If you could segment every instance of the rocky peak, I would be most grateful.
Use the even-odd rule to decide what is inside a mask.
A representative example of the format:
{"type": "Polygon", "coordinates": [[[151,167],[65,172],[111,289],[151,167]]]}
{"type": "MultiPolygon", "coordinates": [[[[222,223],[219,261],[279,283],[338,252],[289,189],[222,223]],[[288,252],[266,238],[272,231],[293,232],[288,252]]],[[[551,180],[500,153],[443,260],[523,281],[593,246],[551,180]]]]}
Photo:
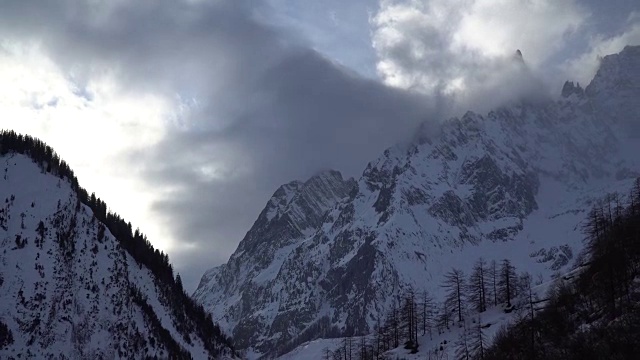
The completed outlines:
{"type": "Polygon", "coordinates": [[[578,98],[582,98],[584,95],[584,89],[581,87],[579,81],[576,85],[571,81],[566,81],[562,89],[561,94],[562,98],[567,98],[575,94],[578,98]]]}
{"type": "Polygon", "coordinates": [[[585,92],[591,101],[596,116],[610,122],[625,136],[640,138],[640,113],[638,113],[636,105],[640,95],[640,46],[626,46],[620,53],[605,56],[601,61],[600,67],[591,83],[586,87],[585,92]]]}
{"type": "Polygon", "coordinates": [[[240,244],[239,250],[246,250],[251,251],[257,247],[262,248],[264,243],[271,244],[265,246],[277,246],[284,245],[288,242],[303,235],[307,234],[308,230],[318,226],[327,210],[334,206],[338,201],[348,196],[355,185],[355,181],[351,178],[344,180],[340,172],[333,170],[326,170],[318,173],[304,182],[294,181],[281,186],[272,196],[254,224],[240,244]]]}
{"type": "Polygon", "coordinates": [[[245,347],[257,341],[256,336],[278,328],[278,322],[283,320],[274,319],[275,314],[264,314],[259,308],[278,306],[286,300],[286,292],[274,285],[281,276],[283,263],[291,251],[321,226],[327,212],[341,202],[346,201],[356,185],[355,180],[351,178],[344,180],[340,172],[333,170],[327,170],[316,174],[304,182],[294,181],[280,187],[273,195],[227,264],[209,270],[204,275],[194,297],[214,313],[219,313],[225,320],[236,341],[245,347]]]}
{"type": "Polygon", "coordinates": [[[633,90],[638,91],[638,84],[640,84],[640,71],[638,69],[640,62],[640,46],[626,46],[620,53],[608,55],[602,58],[597,72],[593,79],[586,89],[586,93],[591,96],[595,96],[602,92],[614,90],[633,90]]]}
{"type": "Polygon", "coordinates": [[[514,55],[514,58],[517,62],[524,63],[523,55],[522,54],[521,50],[517,49],[514,55]]]}
{"type": "Polygon", "coordinates": [[[305,229],[314,228],[318,226],[327,210],[334,206],[337,201],[348,196],[355,185],[355,181],[352,177],[344,181],[340,171],[328,170],[316,174],[304,183],[292,200],[291,204],[287,210],[293,220],[305,229]]]}

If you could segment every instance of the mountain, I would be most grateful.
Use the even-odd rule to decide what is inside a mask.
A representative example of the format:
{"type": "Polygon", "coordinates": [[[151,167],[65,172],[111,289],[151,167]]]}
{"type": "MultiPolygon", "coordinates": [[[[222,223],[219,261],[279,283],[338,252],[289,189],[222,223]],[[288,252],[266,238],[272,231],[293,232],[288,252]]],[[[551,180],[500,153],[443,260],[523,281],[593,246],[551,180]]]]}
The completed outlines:
{"type": "Polygon", "coordinates": [[[4,359],[32,358],[87,359],[144,358],[199,359],[232,357],[234,351],[230,341],[213,322],[211,317],[184,292],[179,276],[175,277],[167,256],[152,247],[143,235],[113,213],[107,212],[107,205],[80,187],[70,168],[47,146],[39,140],[3,131],[0,135],[0,307],[0,357],[4,359]]]}
{"type": "Polygon", "coordinates": [[[442,298],[442,275],[453,267],[468,271],[479,256],[489,260],[510,259],[518,268],[547,280],[565,270],[583,249],[581,225],[593,203],[615,192],[627,192],[640,171],[638,164],[640,110],[638,80],[640,73],[640,47],[626,47],[621,53],[604,57],[596,77],[585,89],[567,82],[559,99],[506,106],[482,115],[471,112],[444,122],[436,135],[420,130],[412,142],[387,149],[378,159],[369,163],[355,184],[336,180],[322,182],[326,187],[303,187],[298,181],[283,186],[276,192],[227,263],[205,273],[194,296],[232,335],[238,346],[252,356],[281,354],[310,339],[368,333],[398,299],[401,293],[410,288],[419,293],[426,289],[437,298],[442,298]],[[294,199],[325,199],[311,211],[303,211],[294,199]]]}
{"type": "MultiPolygon", "coordinates": [[[[338,171],[324,171],[303,182],[295,181],[281,186],[274,194],[227,264],[210,270],[204,275],[196,293],[204,305],[210,307],[217,306],[235,314],[233,325],[243,344],[249,344],[258,340],[254,325],[261,323],[269,323],[274,329],[279,326],[285,331],[291,319],[279,314],[276,310],[263,312],[253,317],[242,317],[246,308],[267,308],[274,303],[270,300],[277,296],[283,300],[291,291],[291,300],[296,299],[294,287],[275,288],[286,281],[279,272],[288,256],[302,241],[315,233],[318,227],[323,224],[326,212],[342,200],[348,199],[349,193],[355,190],[356,182],[352,179],[344,180],[338,171]],[[218,286],[225,289],[218,292],[218,286]],[[244,327],[248,332],[241,332],[244,327]],[[241,278],[245,281],[235,281],[241,278]]],[[[227,322],[229,317],[213,315],[227,322]]]]}

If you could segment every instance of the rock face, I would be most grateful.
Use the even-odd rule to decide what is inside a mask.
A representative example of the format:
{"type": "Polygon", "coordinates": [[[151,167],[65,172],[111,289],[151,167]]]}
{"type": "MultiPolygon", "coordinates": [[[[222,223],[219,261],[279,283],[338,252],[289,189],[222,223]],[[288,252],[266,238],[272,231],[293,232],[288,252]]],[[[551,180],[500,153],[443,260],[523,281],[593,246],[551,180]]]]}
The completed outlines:
{"type": "MultiPolygon", "coordinates": [[[[80,201],[82,197],[74,187],[75,178],[69,178],[53,169],[57,164],[32,157],[34,139],[17,138],[14,134],[3,133],[0,137],[0,333],[0,358],[6,359],[22,357],[68,359],[196,358],[201,359],[224,357],[232,354],[229,342],[203,311],[199,311],[174,279],[170,268],[157,250],[155,256],[147,256],[144,264],[130,251],[131,247],[115,236],[90,207],[80,201]],[[153,268],[146,266],[159,259],[153,268]]],[[[53,150],[41,146],[42,154],[51,159],[53,150]]]]}
{"type": "Polygon", "coordinates": [[[282,186],[275,192],[258,218],[226,265],[212,269],[205,274],[196,292],[206,306],[215,306],[220,303],[228,315],[223,318],[228,322],[234,324],[232,333],[235,341],[246,347],[260,340],[257,328],[268,327],[275,332],[287,329],[291,322],[303,324],[314,319],[299,319],[303,314],[284,312],[280,314],[277,309],[295,305],[300,300],[291,293],[296,288],[277,286],[285,280],[281,278],[280,269],[284,262],[301,241],[312,235],[323,222],[327,211],[332,208],[339,202],[345,200],[356,187],[353,179],[344,180],[338,171],[324,171],[304,182],[295,181],[282,186]],[[273,311],[260,313],[250,317],[245,317],[246,309],[267,308],[277,307],[273,311]],[[286,301],[291,294],[291,304],[286,301]],[[216,291],[220,285],[222,291],[216,291]]]}
{"type": "Polygon", "coordinates": [[[566,267],[582,247],[579,223],[596,200],[613,191],[627,191],[639,171],[635,138],[628,130],[639,124],[640,47],[628,47],[621,54],[604,57],[598,74],[585,90],[567,82],[561,100],[500,108],[485,115],[470,113],[444,122],[437,135],[418,134],[412,144],[390,148],[367,166],[356,184],[335,177],[323,190],[304,190],[307,183],[292,182],[278,189],[227,264],[207,271],[193,297],[223,321],[222,326],[232,332],[239,345],[251,353],[275,355],[313,338],[368,333],[405,289],[428,290],[438,298],[443,273],[454,267],[467,271],[480,255],[491,261],[509,257],[518,268],[547,278],[566,267]],[[325,199],[320,206],[311,201],[298,202],[293,199],[325,199]]]}

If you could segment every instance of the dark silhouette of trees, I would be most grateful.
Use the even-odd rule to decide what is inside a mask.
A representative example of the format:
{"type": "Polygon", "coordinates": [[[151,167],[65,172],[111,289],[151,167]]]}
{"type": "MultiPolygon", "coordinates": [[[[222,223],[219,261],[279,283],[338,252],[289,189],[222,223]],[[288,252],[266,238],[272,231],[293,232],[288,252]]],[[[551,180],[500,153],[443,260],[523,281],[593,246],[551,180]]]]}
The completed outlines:
{"type": "Polygon", "coordinates": [[[13,344],[14,340],[12,332],[4,322],[0,321],[0,349],[2,349],[9,345],[13,344]]]}
{"type": "Polygon", "coordinates": [[[454,268],[446,274],[443,286],[445,288],[446,292],[445,304],[448,309],[453,311],[457,314],[458,322],[461,323],[464,319],[465,291],[465,284],[464,273],[460,270],[454,268]]]}
{"type": "Polygon", "coordinates": [[[456,341],[454,344],[455,348],[455,355],[456,359],[463,360],[470,360],[472,357],[472,342],[471,335],[465,325],[462,332],[461,330],[456,341]]]}
{"type": "Polygon", "coordinates": [[[414,290],[411,287],[404,296],[404,303],[401,316],[403,338],[406,340],[404,345],[406,349],[411,349],[416,353],[418,348],[418,343],[417,339],[418,335],[418,308],[416,302],[416,298],[414,290]]]}
{"type": "Polygon", "coordinates": [[[451,312],[449,308],[445,302],[444,301],[441,305],[440,309],[437,316],[437,321],[438,333],[441,334],[446,330],[450,329],[451,322],[452,324],[451,312]]]}
{"type": "Polygon", "coordinates": [[[514,291],[516,279],[516,273],[515,268],[508,259],[504,259],[501,265],[499,275],[498,289],[501,301],[506,303],[508,308],[512,306],[511,301],[514,297],[514,291]]]}
{"type": "Polygon", "coordinates": [[[483,258],[479,258],[477,262],[474,265],[468,284],[468,295],[469,301],[476,311],[483,312],[487,310],[487,281],[489,273],[486,262],[483,258]]]}
{"type": "Polygon", "coordinates": [[[426,335],[427,331],[432,339],[432,331],[434,320],[434,304],[433,299],[429,293],[425,290],[422,295],[421,303],[420,305],[422,312],[420,319],[421,321],[422,335],[426,335]]]}
{"type": "Polygon", "coordinates": [[[586,249],[575,269],[571,273],[559,278],[546,299],[537,300],[531,289],[530,281],[524,282],[523,293],[529,299],[524,314],[518,322],[498,332],[493,345],[487,349],[485,359],[569,359],[636,359],[640,351],[640,286],[639,282],[640,252],[640,179],[637,179],[626,206],[618,195],[610,196],[604,203],[593,208],[587,218],[587,223],[584,229],[586,237],[586,249]]]}
{"type": "Polygon", "coordinates": [[[480,318],[478,318],[475,326],[471,330],[470,338],[470,342],[471,352],[473,356],[473,359],[477,359],[482,360],[485,358],[485,354],[487,346],[487,338],[484,333],[484,329],[480,318]]]}
{"type": "Polygon", "coordinates": [[[497,288],[498,280],[498,273],[497,264],[495,260],[492,260],[489,266],[489,275],[492,288],[491,294],[493,298],[493,302],[494,306],[498,306],[498,286],[497,288]]]}

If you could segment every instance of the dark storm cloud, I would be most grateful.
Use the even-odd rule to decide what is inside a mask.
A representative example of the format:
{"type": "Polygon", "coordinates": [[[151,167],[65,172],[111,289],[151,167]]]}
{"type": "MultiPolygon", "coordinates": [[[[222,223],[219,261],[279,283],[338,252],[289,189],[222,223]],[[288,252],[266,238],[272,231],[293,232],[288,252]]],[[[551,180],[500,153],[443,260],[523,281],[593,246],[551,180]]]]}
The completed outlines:
{"type": "Polygon", "coordinates": [[[73,80],[82,86],[90,77],[109,72],[116,76],[123,91],[161,92],[168,94],[184,93],[188,96],[199,96],[219,90],[217,84],[238,80],[228,78],[228,74],[237,74],[240,67],[248,80],[261,69],[261,65],[273,60],[269,57],[278,55],[276,48],[287,47],[271,29],[260,25],[252,20],[251,13],[254,9],[248,7],[245,1],[219,1],[194,3],[164,0],[114,1],[63,1],[7,0],[0,5],[0,30],[6,39],[32,42],[43,48],[73,80]]]}
{"type": "Polygon", "coordinates": [[[217,130],[186,131],[167,138],[151,163],[161,165],[151,170],[161,179],[175,183],[179,181],[183,186],[174,196],[157,205],[158,212],[179,220],[174,223],[180,239],[192,239],[196,250],[177,254],[180,263],[194,260],[194,256],[201,256],[206,264],[212,264],[211,256],[219,249],[222,255],[232,250],[255,219],[268,198],[279,185],[295,179],[304,179],[325,168],[338,168],[350,176],[357,175],[378,153],[398,140],[408,138],[419,122],[435,117],[434,107],[424,99],[357,77],[336,66],[313,51],[301,50],[290,52],[279,62],[268,68],[245,96],[262,99],[258,101],[237,100],[244,106],[237,109],[227,127],[217,130]],[[209,164],[213,166],[214,174],[203,171],[209,164]],[[189,168],[180,167],[185,163],[191,163],[189,168]],[[166,164],[163,159],[172,159],[166,164]]]}
{"type": "Polygon", "coordinates": [[[355,176],[384,148],[408,136],[420,121],[439,117],[436,107],[425,99],[362,78],[301,45],[301,39],[273,26],[268,26],[257,20],[265,17],[270,9],[249,1],[108,1],[100,2],[15,0],[0,3],[0,32],[6,39],[37,44],[78,87],[78,92],[92,97],[85,87],[95,76],[113,76],[121,92],[133,96],[150,93],[161,96],[177,109],[171,123],[177,123],[156,147],[129,156],[122,165],[139,171],[148,183],[164,195],[153,207],[159,221],[177,243],[170,253],[188,289],[194,289],[203,271],[226,260],[278,185],[296,179],[303,179],[324,168],[335,168],[355,176]]]}

